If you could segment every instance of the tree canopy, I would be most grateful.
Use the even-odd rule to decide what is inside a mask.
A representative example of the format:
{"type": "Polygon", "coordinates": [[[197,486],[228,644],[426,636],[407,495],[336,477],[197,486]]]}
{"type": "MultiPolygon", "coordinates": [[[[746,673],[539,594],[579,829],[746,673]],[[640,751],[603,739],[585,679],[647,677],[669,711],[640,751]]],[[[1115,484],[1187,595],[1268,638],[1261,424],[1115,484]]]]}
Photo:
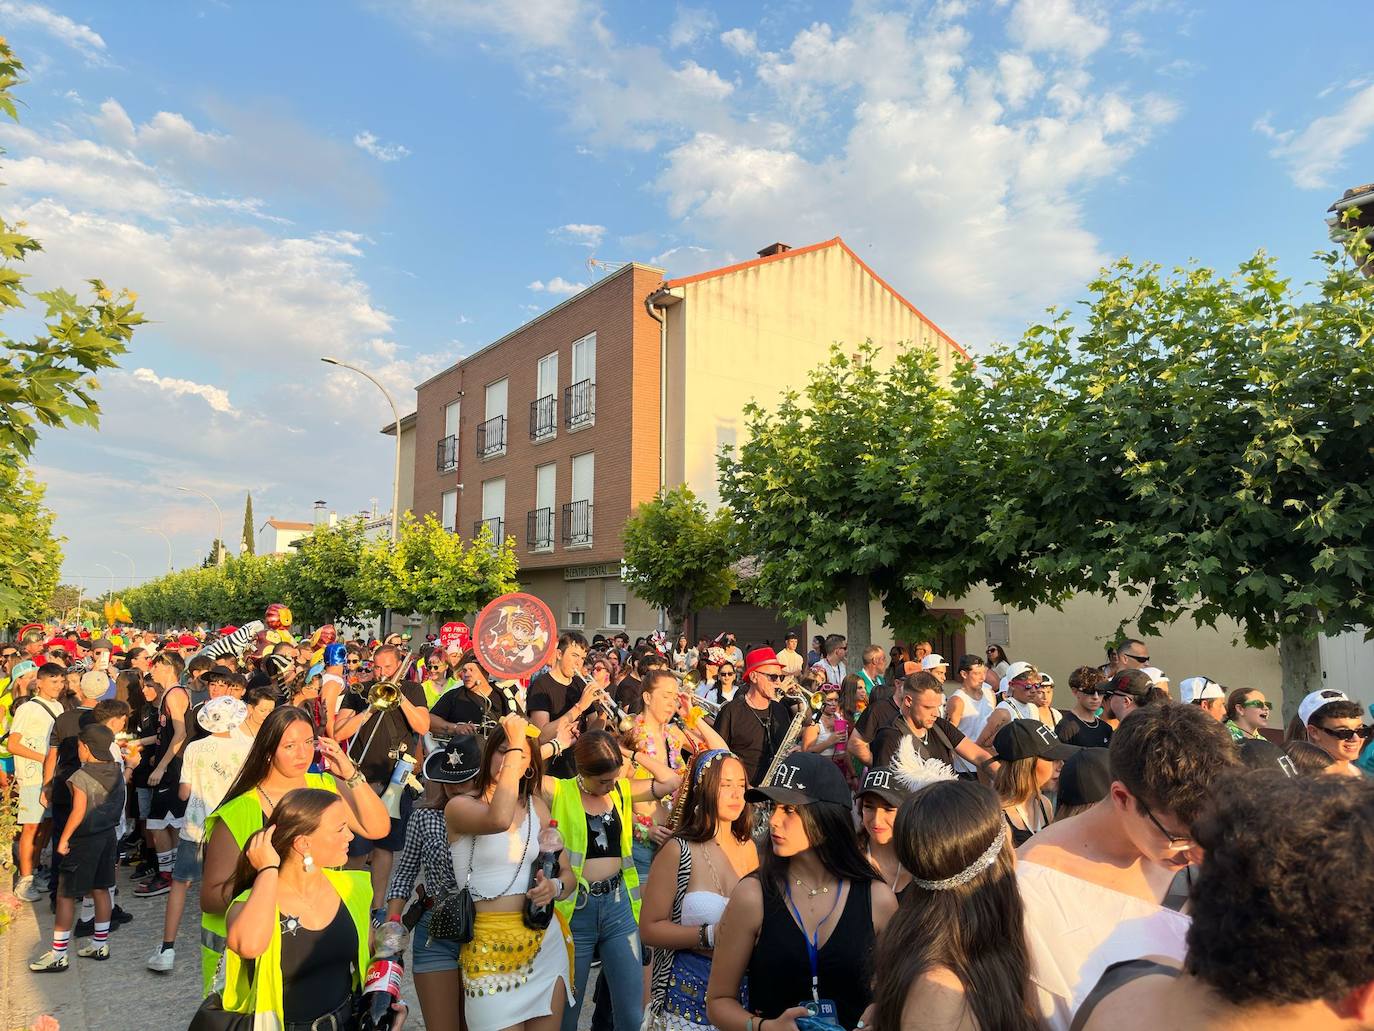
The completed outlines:
{"type": "Polygon", "coordinates": [[[659,493],[653,500],[642,503],[622,527],[623,559],[628,569],[628,581],[635,594],[651,605],[666,610],[675,627],[680,629],[695,610],[727,605],[737,582],[731,566],[737,555],[732,538],[731,519],[725,510],[711,516],[704,505],[686,485],[659,493]]]}

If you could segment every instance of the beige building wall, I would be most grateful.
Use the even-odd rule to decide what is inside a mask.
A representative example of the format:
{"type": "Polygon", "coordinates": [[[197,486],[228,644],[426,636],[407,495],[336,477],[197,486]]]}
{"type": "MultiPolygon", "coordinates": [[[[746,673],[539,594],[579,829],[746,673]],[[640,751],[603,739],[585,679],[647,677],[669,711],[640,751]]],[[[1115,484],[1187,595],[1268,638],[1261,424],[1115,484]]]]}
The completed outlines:
{"type": "Polygon", "coordinates": [[[667,479],[669,484],[685,483],[712,508],[719,504],[716,457],[723,447],[742,444],[744,433],[743,409],[752,399],[771,406],[785,389],[802,387],[806,372],[827,360],[832,343],[858,346],[871,337],[888,361],[894,360],[899,342],[914,341],[935,350],[947,375],[960,352],[956,344],[865,266],[839,238],[697,276],[668,281],[666,287],[682,301],[667,307],[668,392],[667,479]]]}

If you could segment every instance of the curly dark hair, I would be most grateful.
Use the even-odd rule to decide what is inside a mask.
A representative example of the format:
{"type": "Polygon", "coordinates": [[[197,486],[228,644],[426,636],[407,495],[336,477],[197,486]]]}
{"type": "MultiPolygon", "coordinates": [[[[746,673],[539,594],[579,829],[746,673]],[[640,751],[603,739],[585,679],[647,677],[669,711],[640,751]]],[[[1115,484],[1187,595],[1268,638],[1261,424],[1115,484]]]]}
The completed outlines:
{"type": "Polygon", "coordinates": [[[1330,776],[1289,778],[1281,773],[1254,773],[1227,778],[1219,800],[1195,825],[1195,838],[1206,854],[1191,895],[1193,911],[1185,969],[1237,1004],[1285,1004],[1336,998],[1374,979],[1374,923],[1368,919],[1367,902],[1374,894],[1374,785],[1363,779],[1330,776]]]}
{"type": "Polygon", "coordinates": [[[1080,666],[1072,671],[1069,677],[1068,684],[1072,691],[1081,691],[1101,687],[1107,679],[1099,667],[1093,666],[1080,666]]]}
{"type": "Polygon", "coordinates": [[[1131,712],[1114,732],[1108,749],[1112,780],[1121,782],[1138,802],[1156,812],[1169,812],[1190,825],[1202,811],[1219,776],[1239,763],[1233,743],[1225,727],[1196,706],[1167,703],[1149,705],[1131,712]]]}

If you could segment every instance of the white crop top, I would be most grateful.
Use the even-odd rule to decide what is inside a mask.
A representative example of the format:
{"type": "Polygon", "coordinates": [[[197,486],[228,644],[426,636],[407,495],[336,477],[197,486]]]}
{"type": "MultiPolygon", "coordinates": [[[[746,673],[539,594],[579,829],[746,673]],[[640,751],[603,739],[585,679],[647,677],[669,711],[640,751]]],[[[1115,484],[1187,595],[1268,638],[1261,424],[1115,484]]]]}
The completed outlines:
{"type": "Polygon", "coordinates": [[[495,898],[507,894],[524,894],[528,885],[527,870],[538,852],[539,821],[532,804],[527,803],[525,820],[518,828],[502,833],[462,836],[449,844],[457,886],[468,885],[475,901],[495,898]],[[470,856],[472,868],[472,878],[468,881],[470,856]],[[516,872],[520,869],[527,871],[525,877],[516,872]]]}
{"type": "Polygon", "coordinates": [[[725,910],[728,898],[713,891],[700,890],[684,893],[682,905],[681,925],[688,927],[719,923],[725,910]]]}

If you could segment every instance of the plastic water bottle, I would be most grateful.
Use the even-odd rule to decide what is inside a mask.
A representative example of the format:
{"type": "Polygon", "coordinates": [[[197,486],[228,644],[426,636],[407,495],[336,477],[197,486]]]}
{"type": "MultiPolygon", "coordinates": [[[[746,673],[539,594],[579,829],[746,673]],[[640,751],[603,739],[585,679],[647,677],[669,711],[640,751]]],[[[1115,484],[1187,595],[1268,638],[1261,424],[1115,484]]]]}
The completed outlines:
{"type": "MultiPolygon", "coordinates": [[[[848,723],[844,716],[837,714],[834,719],[833,728],[833,732],[837,735],[846,735],[848,728],[848,723]]],[[[836,744],[833,752],[837,755],[841,755],[845,753],[847,745],[847,739],[841,739],[836,744]]]]}
{"type": "Polygon", "coordinates": [[[398,1014],[391,1006],[399,1000],[403,973],[403,953],[405,942],[405,927],[398,921],[387,921],[379,930],[375,954],[368,968],[363,988],[359,1020],[359,1031],[390,1031],[398,1014]]]}
{"type": "MultiPolygon", "coordinates": [[[[539,851],[533,862],[529,878],[529,887],[533,889],[537,880],[537,874],[542,871],[547,881],[559,876],[560,870],[559,858],[565,844],[555,820],[551,820],[538,836],[539,851]]],[[[542,905],[537,905],[527,898],[524,905],[523,917],[527,927],[538,930],[546,929],[553,919],[554,907],[552,902],[542,905]]]]}

